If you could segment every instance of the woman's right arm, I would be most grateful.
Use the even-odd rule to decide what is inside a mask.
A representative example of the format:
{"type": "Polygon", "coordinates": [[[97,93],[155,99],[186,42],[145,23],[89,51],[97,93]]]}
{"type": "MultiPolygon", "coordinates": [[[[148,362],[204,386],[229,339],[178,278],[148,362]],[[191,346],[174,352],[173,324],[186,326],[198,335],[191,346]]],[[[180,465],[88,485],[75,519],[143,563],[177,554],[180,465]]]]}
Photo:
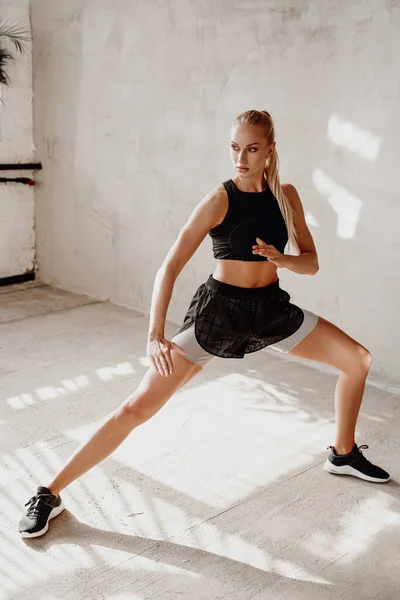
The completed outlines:
{"type": "Polygon", "coordinates": [[[222,221],[227,211],[228,203],[227,193],[223,187],[219,186],[203,198],[193,211],[185,225],[181,229],[176,240],[170,249],[161,266],[156,273],[152,296],[148,337],[148,354],[158,359],[153,363],[161,374],[168,374],[167,364],[172,374],[172,362],[168,352],[162,351],[161,347],[165,344],[164,332],[166,316],[175,281],[185,265],[192,256],[210,230],[222,221]],[[160,361],[164,372],[160,371],[160,361]]]}

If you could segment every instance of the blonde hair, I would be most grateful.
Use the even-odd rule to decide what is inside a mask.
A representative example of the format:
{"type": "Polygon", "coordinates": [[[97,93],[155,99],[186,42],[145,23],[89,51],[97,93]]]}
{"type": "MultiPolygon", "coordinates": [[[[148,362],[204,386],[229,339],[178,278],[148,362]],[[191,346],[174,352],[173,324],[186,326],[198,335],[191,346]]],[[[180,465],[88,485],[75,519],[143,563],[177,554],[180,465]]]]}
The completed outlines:
{"type": "MultiPolygon", "coordinates": [[[[298,236],[294,221],[295,213],[282,189],[279,176],[279,156],[274,145],[274,149],[266,161],[264,172],[271,190],[276,198],[288,231],[289,245],[298,251],[298,246],[297,242],[298,236]]],[[[272,144],[275,140],[274,125],[271,115],[267,111],[249,110],[238,115],[234,122],[238,122],[242,124],[254,125],[263,127],[268,144],[272,144]]]]}

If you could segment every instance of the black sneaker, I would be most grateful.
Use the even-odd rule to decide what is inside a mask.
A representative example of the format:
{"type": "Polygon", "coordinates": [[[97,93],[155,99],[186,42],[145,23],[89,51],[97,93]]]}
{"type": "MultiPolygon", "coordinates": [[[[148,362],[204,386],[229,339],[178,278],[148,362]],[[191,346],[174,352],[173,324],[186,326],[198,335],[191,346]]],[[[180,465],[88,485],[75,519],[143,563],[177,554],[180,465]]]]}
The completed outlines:
{"type": "Polygon", "coordinates": [[[327,448],[332,450],[324,465],[324,469],[330,473],[336,474],[351,475],[358,477],[367,481],[381,483],[386,482],[390,479],[390,475],[381,468],[373,464],[364,457],[360,449],[368,449],[368,445],[361,445],[359,448],[356,443],[351,452],[344,455],[337,455],[333,446],[327,448]]]}
{"type": "Polygon", "coordinates": [[[25,505],[29,507],[26,513],[19,523],[19,532],[23,538],[37,537],[42,535],[47,532],[49,520],[59,515],[65,508],[60,495],[54,496],[49,489],[40,485],[37,489],[37,494],[31,498],[25,505]]]}

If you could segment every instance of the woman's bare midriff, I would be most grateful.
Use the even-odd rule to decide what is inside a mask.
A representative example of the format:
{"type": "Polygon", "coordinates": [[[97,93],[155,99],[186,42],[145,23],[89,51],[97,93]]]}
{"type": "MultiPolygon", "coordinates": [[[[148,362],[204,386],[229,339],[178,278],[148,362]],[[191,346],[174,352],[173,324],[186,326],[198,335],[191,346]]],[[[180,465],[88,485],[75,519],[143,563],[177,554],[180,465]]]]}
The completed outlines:
{"type": "Polygon", "coordinates": [[[263,287],[275,282],[278,278],[277,271],[277,267],[268,261],[259,262],[255,261],[223,260],[219,259],[213,274],[214,279],[236,286],[250,288],[263,287]]]}

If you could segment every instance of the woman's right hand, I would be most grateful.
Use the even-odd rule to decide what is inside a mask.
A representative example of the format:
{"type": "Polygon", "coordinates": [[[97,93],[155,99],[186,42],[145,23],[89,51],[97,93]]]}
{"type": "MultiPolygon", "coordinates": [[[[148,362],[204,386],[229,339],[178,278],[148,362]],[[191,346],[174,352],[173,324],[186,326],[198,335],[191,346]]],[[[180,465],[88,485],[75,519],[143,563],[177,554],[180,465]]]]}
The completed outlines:
{"type": "Polygon", "coordinates": [[[147,343],[147,355],[155,368],[161,375],[168,376],[173,373],[173,364],[170,352],[172,349],[183,355],[187,353],[185,350],[173,342],[168,340],[163,336],[155,336],[149,337],[147,343]]]}

